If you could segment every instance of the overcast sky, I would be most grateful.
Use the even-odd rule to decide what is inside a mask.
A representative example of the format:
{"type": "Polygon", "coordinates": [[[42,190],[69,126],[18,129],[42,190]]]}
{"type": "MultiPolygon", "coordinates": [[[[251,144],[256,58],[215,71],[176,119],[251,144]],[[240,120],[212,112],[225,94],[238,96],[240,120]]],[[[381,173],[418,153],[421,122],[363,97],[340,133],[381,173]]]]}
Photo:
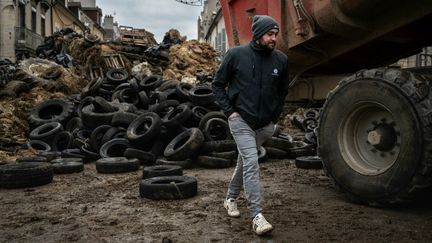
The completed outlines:
{"type": "Polygon", "coordinates": [[[162,40],[164,35],[170,28],[174,28],[180,31],[181,35],[186,35],[188,40],[197,39],[197,23],[198,17],[203,8],[202,6],[192,6],[180,3],[175,0],[101,0],[97,0],[96,5],[101,8],[104,16],[110,14],[114,16],[114,21],[120,25],[124,25],[139,28],[143,28],[155,35],[155,39],[159,44],[162,40]]]}

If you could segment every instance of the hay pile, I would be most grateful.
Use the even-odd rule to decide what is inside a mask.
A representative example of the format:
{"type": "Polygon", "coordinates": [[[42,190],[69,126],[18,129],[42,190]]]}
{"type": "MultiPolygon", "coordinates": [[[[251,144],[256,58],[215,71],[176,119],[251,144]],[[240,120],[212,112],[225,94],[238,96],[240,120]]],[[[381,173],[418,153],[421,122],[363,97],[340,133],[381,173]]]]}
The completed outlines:
{"type": "Polygon", "coordinates": [[[185,77],[195,77],[198,72],[202,72],[210,74],[214,74],[218,65],[217,58],[218,56],[215,50],[207,43],[203,43],[196,40],[192,40],[190,41],[186,41],[181,44],[174,45],[170,47],[169,54],[169,59],[170,59],[168,67],[164,70],[163,75],[164,79],[172,79],[181,80],[185,77]]]}

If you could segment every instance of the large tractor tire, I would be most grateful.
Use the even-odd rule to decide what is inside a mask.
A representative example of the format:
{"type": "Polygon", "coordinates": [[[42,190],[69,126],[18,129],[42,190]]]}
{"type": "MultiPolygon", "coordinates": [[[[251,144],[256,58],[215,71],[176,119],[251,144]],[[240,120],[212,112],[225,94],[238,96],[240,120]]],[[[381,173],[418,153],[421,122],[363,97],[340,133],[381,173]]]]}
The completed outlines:
{"type": "Polygon", "coordinates": [[[327,173],[334,181],[336,186],[352,200],[374,206],[385,206],[390,204],[411,201],[427,194],[432,184],[432,121],[432,105],[431,80],[427,80],[423,77],[398,69],[384,69],[363,70],[341,81],[337,87],[329,93],[320,118],[318,143],[320,155],[327,173]]]}

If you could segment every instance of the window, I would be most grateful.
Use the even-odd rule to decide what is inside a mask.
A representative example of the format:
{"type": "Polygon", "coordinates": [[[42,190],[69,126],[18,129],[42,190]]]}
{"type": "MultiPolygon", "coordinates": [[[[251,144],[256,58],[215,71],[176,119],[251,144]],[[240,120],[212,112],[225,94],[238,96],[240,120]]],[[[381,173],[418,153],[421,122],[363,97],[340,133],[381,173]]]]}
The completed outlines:
{"type": "Polygon", "coordinates": [[[19,27],[24,28],[25,26],[25,4],[20,1],[19,4],[18,10],[19,12],[19,27]]]}
{"type": "Polygon", "coordinates": [[[32,5],[31,12],[32,10],[31,17],[31,30],[34,32],[36,32],[36,8],[33,6],[32,5]]]}
{"type": "Polygon", "coordinates": [[[45,31],[46,33],[45,24],[46,24],[45,21],[45,16],[43,15],[41,15],[41,36],[43,37],[47,36],[46,35],[45,31]]]}

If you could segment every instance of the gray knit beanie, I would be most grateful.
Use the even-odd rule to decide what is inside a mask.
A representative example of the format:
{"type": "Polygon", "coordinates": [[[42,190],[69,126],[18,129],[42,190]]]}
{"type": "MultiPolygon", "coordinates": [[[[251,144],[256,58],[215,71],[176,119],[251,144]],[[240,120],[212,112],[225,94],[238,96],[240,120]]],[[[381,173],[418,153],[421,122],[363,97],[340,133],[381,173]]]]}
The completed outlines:
{"type": "Polygon", "coordinates": [[[279,31],[279,27],[277,23],[272,17],[265,15],[255,15],[253,18],[252,28],[253,36],[254,40],[256,40],[263,36],[265,33],[272,29],[278,29],[279,31]]]}

